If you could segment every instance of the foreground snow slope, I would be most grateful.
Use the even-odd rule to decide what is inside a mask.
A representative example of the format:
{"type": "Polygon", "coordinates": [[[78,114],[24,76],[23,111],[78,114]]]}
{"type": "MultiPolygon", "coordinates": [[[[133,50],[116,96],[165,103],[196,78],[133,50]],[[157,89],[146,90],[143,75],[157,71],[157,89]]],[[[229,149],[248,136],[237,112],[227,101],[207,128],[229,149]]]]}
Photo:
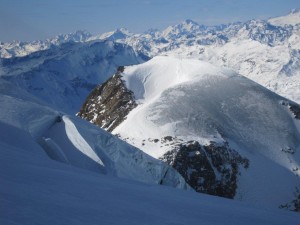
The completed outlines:
{"type": "Polygon", "coordinates": [[[19,224],[27,225],[38,224],[113,224],[126,224],[130,225],[151,224],[163,225],[172,224],[190,225],[194,224],[229,225],[233,224],[256,225],[296,225],[300,220],[300,214],[279,210],[269,210],[251,207],[242,203],[185,191],[181,191],[171,188],[119,179],[76,168],[72,166],[52,160],[42,153],[27,133],[13,126],[0,122],[1,135],[0,148],[0,178],[1,182],[0,189],[0,223],[8,225],[19,224]]]}
{"type": "Polygon", "coordinates": [[[171,138],[182,143],[190,141],[196,141],[203,145],[208,145],[212,142],[222,144],[228,142],[230,147],[239,153],[241,157],[249,160],[249,168],[239,170],[241,175],[238,179],[236,198],[244,201],[276,207],[293,198],[293,193],[300,184],[299,174],[300,162],[300,136],[299,132],[300,120],[296,119],[290,108],[290,104],[294,104],[246,78],[238,75],[230,70],[216,67],[210,64],[196,60],[167,57],[156,57],[141,65],[126,67],[122,77],[128,89],[133,91],[136,100],[139,105],[128,114],[127,119],[112,132],[118,134],[125,140],[141,149],[147,153],[157,158],[165,158],[168,152],[177,148],[172,141],[168,142],[171,138]]]}

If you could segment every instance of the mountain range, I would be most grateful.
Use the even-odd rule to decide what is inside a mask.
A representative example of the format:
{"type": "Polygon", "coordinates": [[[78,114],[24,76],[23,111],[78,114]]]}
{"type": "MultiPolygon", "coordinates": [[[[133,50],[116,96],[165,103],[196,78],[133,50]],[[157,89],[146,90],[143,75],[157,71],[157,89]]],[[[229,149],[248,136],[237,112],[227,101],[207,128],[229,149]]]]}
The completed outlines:
{"type": "Polygon", "coordinates": [[[212,26],[207,26],[201,25],[191,20],[187,20],[179,24],[169,27],[162,31],[152,29],[142,34],[134,34],[123,28],[114,31],[99,35],[92,35],[85,31],[79,31],[72,34],[64,35],[60,35],[45,41],[38,41],[26,43],[17,41],[10,43],[2,43],[0,46],[1,58],[8,58],[14,56],[23,56],[36,51],[48,49],[67,42],[85,42],[105,40],[121,43],[131,46],[140,57],[145,60],[158,55],[176,55],[182,57],[196,58],[221,66],[228,67],[281,95],[299,103],[300,101],[299,71],[300,37],[300,14],[299,10],[292,10],[289,15],[270,19],[266,21],[260,20],[251,20],[243,23],[239,22],[224,25],[212,26]]]}

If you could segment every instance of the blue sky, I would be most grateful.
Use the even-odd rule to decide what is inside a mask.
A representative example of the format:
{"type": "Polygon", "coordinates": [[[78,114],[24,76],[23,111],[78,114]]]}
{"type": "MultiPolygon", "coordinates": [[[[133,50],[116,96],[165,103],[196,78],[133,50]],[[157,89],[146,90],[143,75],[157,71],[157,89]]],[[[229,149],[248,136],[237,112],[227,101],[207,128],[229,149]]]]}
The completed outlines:
{"type": "Polygon", "coordinates": [[[142,32],[152,28],[163,29],[186,19],[191,19],[201,24],[209,25],[225,23],[237,21],[246,21],[253,18],[264,19],[287,14],[292,8],[300,8],[300,0],[118,0],[10,0],[0,0],[0,41],[5,42],[15,40],[27,41],[47,38],[60,33],[69,33],[78,30],[86,30],[94,34],[102,33],[124,27],[133,32],[142,32]]]}

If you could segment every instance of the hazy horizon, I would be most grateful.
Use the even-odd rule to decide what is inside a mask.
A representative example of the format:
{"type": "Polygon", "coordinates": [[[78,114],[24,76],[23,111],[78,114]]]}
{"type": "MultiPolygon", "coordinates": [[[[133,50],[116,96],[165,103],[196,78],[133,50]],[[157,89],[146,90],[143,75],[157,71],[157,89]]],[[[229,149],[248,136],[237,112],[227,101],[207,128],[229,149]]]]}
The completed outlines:
{"type": "Polygon", "coordinates": [[[234,0],[205,0],[201,1],[193,0],[187,0],[183,2],[179,0],[126,0],[122,1],[112,0],[104,0],[100,1],[94,0],[68,0],[62,1],[56,0],[48,1],[30,0],[26,1],[16,0],[3,0],[0,12],[0,41],[5,42],[9,42],[15,40],[25,41],[42,40],[62,33],[66,34],[80,30],[85,30],[93,34],[99,34],[121,28],[126,28],[132,32],[137,33],[143,32],[152,28],[161,30],[171,25],[178,23],[187,19],[191,19],[200,24],[207,25],[213,25],[224,24],[238,21],[243,22],[252,19],[266,19],[287,14],[293,9],[300,7],[300,0],[275,0],[271,1],[247,0],[242,1],[234,0]]]}

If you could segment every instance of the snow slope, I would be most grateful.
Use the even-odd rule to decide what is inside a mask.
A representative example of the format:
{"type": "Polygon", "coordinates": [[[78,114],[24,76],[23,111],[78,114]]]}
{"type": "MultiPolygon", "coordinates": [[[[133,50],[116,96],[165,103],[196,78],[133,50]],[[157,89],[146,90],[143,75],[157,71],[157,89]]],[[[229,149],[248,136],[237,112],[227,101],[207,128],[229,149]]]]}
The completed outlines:
{"type": "MultiPolygon", "coordinates": [[[[24,150],[24,146],[30,147],[29,138],[22,142],[23,146],[16,146],[12,143],[8,143],[1,138],[0,147],[0,178],[1,182],[0,189],[0,223],[8,225],[19,224],[27,225],[38,224],[112,224],[126,224],[130,225],[151,224],[165,225],[170,224],[199,224],[224,225],[228,224],[261,225],[296,225],[300,219],[300,214],[279,210],[269,210],[256,208],[237,202],[185,191],[181,191],[156,185],[150,185],[127,180],[117,179],[77,168],[61,163],[47,159],[44,155],[24,150]]],[[[10,127],[12,138],[20,140],[26,136],[24,132],[18,134],[18,128],[10,127]]],[[[0,128],[5,128],[1,122],[0,128]]]]}
{"type": "Polygon", "coordinates": [[[75,114],[79,109],[81,104],[92,89],[98,84],[106,80],[111,74],[115,72],[118,66],[123,65],[129,65],[136,64],[143,61],[139,56],[135,54],[131,47],[109,41],[93,41],[95,42],[81,43],[70,42],[44,51],[40,51],[24,57],[19,57],[8,59],[0,59],[0,76],[4,79],[6,79],[56,108],[71,114],[75,114]]]}
{"type": "Polygon", "coordinates": [[[276,207],[292,198],[292,193],[300,184],[299,174],[300,154],[300,147],[299,120],[295,119],[288,106],[291,102],[271,92],[250,80],[237,74],[231,70],[220,68],[198,60],[160,56],[153,59],[141,65],[126,67],[123,76],[127,88],[133,91],[136,100],[139,105],[129,113],[126,120],[113,131],[114,134],[119,134],[123,139],[156,158],[162,157],[166,153],[175,147],[158,140],[171,136],[182,142],[197,141],[201,144],[206,145],[212,141],[218,143],[228,142],[230,147],[239,152],[242,157],[249,159],[250,167],[241,171],[241,175],[238,181],[238,192],[234,198],[244,201],[256,203],[262,205],[276,207]],[[294,153],[288,153],[288,149],[294,153]]]}

